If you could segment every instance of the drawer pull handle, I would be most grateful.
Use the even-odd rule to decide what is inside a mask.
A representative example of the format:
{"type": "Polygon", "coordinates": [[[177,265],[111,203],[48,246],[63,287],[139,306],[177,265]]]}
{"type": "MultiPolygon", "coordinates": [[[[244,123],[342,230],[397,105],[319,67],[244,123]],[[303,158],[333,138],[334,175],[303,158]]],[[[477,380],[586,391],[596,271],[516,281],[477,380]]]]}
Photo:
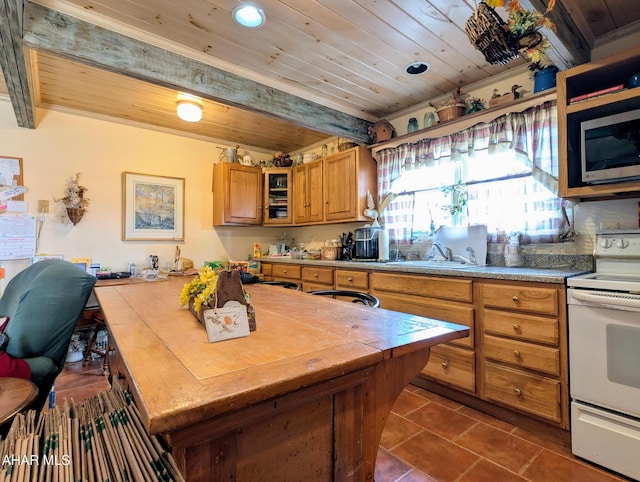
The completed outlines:
{"type": "Polygon", "coordinates": [[[514,394],[519,397],[523,394],[522,393],[520,389],[519,388],[515,388],[514,390],[514,394]]]}
{"type": "Polygon", "coordinates": [[[515,357],[520,357],[521,355],[522,354],[518,351],[520,350],[514,350],[513,353],[515,357]]]}
{"type": "Polygon", "coordinates": [[[441,364],[442,368],[446,369],[447,367],[448,369],[448,363],[447,361],[443,361],[441,364]]]}
{"type": "Polygon", "coordinates": [[[512,297],[512,301],[515,303],[517,303],[519,300],[518,296],[515,295],[512,297]]]}
{"type": "Polygon", "coordinates": [[[352,277],[348,277],[347,279],[349,282],[353,281],[353,278],[352,277]]]}
{"type": "Polygon", "coordinates": [[[520,326],[518,324],[514,324],[513,327],[514,331],[516,331],[516,332],[520,330],[520,326]]]}
{"type": "Polygon", "coordinates": [[[319,275],[316,273],[315,273],[312,275],[316,278],[318,278],[319,275]]]}
{"type": "Polygon", "coordinates": [[[287,272],[286,268],[284,271],[283,269],[283,273],[286,274],[287,272]]]}

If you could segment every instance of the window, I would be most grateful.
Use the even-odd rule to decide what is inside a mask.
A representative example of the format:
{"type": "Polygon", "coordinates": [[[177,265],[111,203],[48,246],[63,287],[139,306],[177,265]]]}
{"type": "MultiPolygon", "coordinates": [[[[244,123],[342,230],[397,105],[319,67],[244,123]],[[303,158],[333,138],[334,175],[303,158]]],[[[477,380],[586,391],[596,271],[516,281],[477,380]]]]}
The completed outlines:
{"type": "Polygon", "coordinates": [[[456,226],[471,224],[486,224],[492,241],[502,241],[513,232],[519,232],[524,242],[559,242],[568,228],[562,200],[557,197],[557,135],[555,106],[546,104],[528,110],[520,114],[507,114],[488,124],[482,124],[446,137],[435,139],[426,139],[415,144],[407,144],[378,153],[380,195],[395,191],[398,195],[383,214],[385,223],[392,239],[398,242],[414,241],[425,234],[430,235],[441,225],[456,226]]]}

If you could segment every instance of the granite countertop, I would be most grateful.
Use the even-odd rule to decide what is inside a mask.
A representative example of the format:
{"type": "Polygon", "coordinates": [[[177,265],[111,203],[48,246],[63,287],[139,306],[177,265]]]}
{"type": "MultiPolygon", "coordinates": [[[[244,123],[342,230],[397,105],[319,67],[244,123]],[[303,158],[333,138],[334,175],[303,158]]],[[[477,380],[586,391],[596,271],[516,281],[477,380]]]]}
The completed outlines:
{"type": "Polygon", "coordinates": [[[567,278],[586,273],[591,272],[592,256],[557,256],[543,261],[545,267],[540,266],[541,260],[529,260],[529,266],[521,267],[487,266],[467,265],[462,268],[455,268],[447,267],[445,262],[443,266],[417,261],[402,261],[392,262],[321,260],[310,260],[292,259],[288,257],[266,257],[258,261],[301,265],[306,266],[320,266],[347,269],[364,269],[383,272],[397,272],[421,274],[455,276],[470,278],[476,278],[553,283],[564,284],[567,278]]]}

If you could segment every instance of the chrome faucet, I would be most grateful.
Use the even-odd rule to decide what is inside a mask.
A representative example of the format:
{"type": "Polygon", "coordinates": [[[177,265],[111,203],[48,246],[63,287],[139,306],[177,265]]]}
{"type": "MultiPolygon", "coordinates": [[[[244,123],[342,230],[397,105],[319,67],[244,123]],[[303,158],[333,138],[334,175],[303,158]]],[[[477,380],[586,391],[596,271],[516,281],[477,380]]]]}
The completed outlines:
{"type": "Polygon", "coordinates": [[[453,259],[452,252],[450,248],[444,247],[444,251],[442,246],[438,243],[434,241],[433,245],[444,259],[448,261],[452,261],[453,259]]]}

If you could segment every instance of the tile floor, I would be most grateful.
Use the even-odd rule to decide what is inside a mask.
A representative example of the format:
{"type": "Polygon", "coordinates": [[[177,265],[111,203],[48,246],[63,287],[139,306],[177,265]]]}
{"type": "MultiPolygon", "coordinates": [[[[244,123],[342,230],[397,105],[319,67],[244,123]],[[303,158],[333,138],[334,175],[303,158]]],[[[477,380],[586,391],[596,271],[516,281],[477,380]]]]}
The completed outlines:
{"type": "MultiPolygon", "coordinates": [[[[548,482],[608,482],[629,480],[573,457],[568,448],[536,436],[512,425],[409,384],[396,402],[382,436],[376,467],[375,482],[434,482],[500,482],[523,481],[548,482]]],[[[68,363],[56,381],[57,403],[67,397],[79,402],[109,388],[108,382],[102,374],[102,360],[94,360],[84,367],[81,362],[68,363]]]]}

